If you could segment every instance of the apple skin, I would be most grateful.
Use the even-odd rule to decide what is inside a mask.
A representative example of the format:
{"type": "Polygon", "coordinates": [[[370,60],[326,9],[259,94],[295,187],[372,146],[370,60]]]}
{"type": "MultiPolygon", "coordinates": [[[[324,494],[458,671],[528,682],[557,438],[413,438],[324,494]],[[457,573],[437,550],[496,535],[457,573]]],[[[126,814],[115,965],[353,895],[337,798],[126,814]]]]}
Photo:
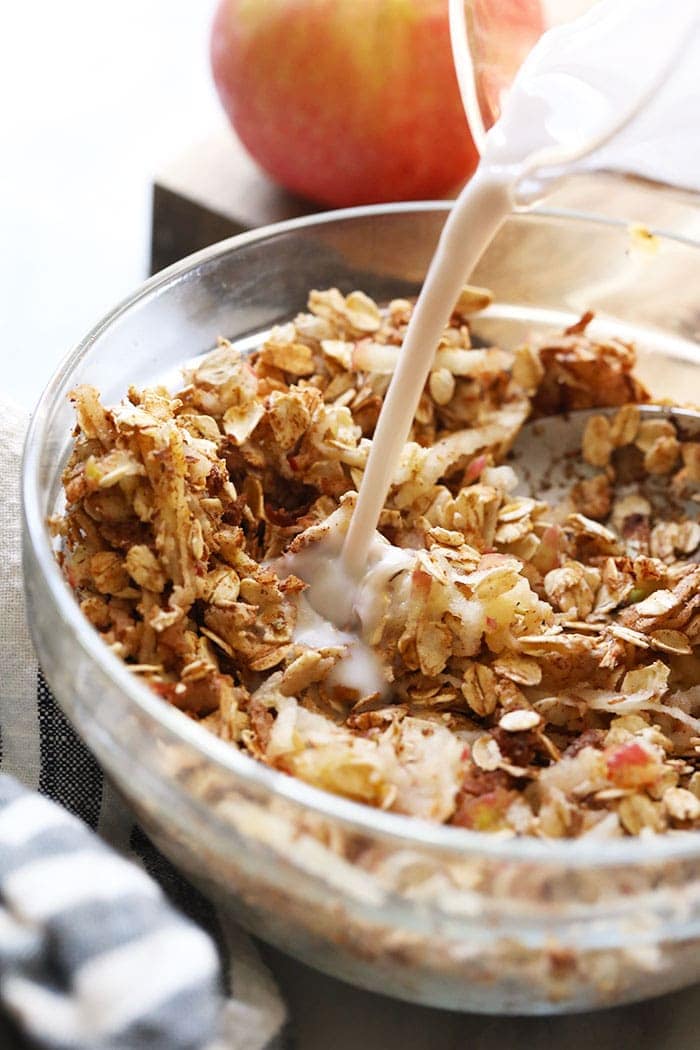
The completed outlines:
{"type": "MultiPolygon", "coordinates": [[[[478,158],[468,130],[452,62],[446,0],[221,0],[211,32],[211,61],[216,87],[232,126],[253,158],[277,181],[291,191],[320,204],[333,207],[444,196],[454,189],[474,170],[478,158]]],[[[498,4],[536,11],[537,33],[540,29],[538,0],[494,0],[498,4]]]]}

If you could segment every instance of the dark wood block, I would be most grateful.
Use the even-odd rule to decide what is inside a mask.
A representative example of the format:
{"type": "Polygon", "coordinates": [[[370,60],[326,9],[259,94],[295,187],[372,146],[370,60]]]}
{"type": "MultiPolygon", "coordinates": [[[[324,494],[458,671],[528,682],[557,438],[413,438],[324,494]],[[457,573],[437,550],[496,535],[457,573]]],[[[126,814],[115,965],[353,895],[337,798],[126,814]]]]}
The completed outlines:
{"type": "Polygon", "coordinates": [[[156,272],[196,250],[249,229],[311,213],[321,209],[281,189],[257,166],[231,131],[223,129],[221,134],[213,135],[192,147],[163,168],[154,181],[151,250],[151,273],[156,272]]]}
{"type": "MultiPolygon", "coordinates": [[[[193,252],[225,238],[256,227],[317,212],[322,208],[288,193],[273,182],[249,156],[230,129],[222,127],[221,131],[194,145],[163,168],[154,181],[151,253],[151,272],[155,272],[193,252]]],[[[548,197],[546,206],[590,213],[642,224],[700,240],[700,211],[697,195],[630,176],[601,172],[579,176],[566,182],[548,197]]]]}

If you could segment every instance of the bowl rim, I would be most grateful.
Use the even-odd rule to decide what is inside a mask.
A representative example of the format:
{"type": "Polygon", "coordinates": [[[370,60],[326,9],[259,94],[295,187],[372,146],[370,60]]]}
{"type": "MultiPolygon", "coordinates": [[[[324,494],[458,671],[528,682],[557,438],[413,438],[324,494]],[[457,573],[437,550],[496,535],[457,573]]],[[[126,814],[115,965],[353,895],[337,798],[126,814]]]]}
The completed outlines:
{"type": "MultiPolygon", "coordinates": [[[[62,359],[42,393],[30,420],[24,444],[21,471],[21,505],[25,556],[29,547],[48,595],[75,644],[116,683],[130,704],[190,748],[243,782],[322,817],[342,824],[349,832],[376,836],[404,848],[430,848],[461,857],[490,859],[510,863],[537,863],[577,869],[603,868],[623,864],[639,865],[700,858],[700,832],[684,832],[640,838],[598,841],[583,839],[546,840],[528,837],[501,837],[384,811],[327,792],[259,762],[219,738],[156,695],[110,650],[82,613],[56,561],[50,535],[41,507],[42,486],[39,467],[47,423],[60,388],[101,335],[124,314],[206,263],[244,247],[282,235],[333,223],[396,214],[448,212],[452,202],[441,200],[370,205],[323,212],[268,225],[238,234],[191,254],[147,279],[98,321],[62,359]]],[[[628,223],[616,219],[565,209],[537,208],[513,213],[507,221],[559,220],[627,231],[628,223]]],[[[664,241],[700,249],[697,240],[656,229],[651,231],[664,241]]]]}

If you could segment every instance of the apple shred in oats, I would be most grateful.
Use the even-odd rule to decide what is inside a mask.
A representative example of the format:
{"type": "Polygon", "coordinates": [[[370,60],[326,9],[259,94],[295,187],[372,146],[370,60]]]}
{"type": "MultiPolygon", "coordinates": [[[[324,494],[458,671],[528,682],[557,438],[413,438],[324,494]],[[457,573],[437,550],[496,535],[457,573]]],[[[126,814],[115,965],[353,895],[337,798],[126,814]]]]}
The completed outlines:
{"type": "Polygon", "coordinates": [[[174,397],[163,387],[135,390],[117,408],[104,409],[95,388],[82,386],[72,394],[78,418],[75,446],[64,476],[66,511],[53,525],[62,538],[61,562],[85,614],[107,643],[154,691],[232,745],[315,786],[388,810],[484,831],[551,837],[608,836],[700,827],[700,577],[698,516],[678,512],[679,500],[700,498],[700,441],[686,440],[672,419],[642,418],[638,405],[649,398],[633,374],[634,349],[617,339],[596,342],[586,335],[590,314],[559,336],[507,350],[471,347],[468,315],[488,304],[488,292],[466,288],[444,335],[379,526],[384,539],[403,553],[360,631],[381,665],[386,689],[363,695],[336,672],[348,649],[342,642],[313,648],[294,638],[305,582],[280,570],[281,558],[347,529],[375,425],[413,306],[401,299],[381,310],[365,293],[311,292],[307,312],[272,330],[258,351],[246,358],[225,340],[185,375],[186,386],[174,397]],[[619,408],[614,416],[590,415],[580,454],[597,472],[573,484],[566,506],[512,494],[518,478],[504,460],[527,417],[605,406],[619,408]],[[665,478],[670,499],[662,513],[645,495],[644,480],[665,478]]]}

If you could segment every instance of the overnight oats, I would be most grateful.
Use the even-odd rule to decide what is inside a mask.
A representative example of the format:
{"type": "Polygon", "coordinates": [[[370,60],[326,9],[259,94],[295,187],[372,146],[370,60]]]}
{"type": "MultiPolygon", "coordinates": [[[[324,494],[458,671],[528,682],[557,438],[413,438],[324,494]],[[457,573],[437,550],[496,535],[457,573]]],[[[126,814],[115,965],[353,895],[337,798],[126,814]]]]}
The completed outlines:
{"type": "Polygon", "coordinates": [[[237,749],[315,787],[383,810],[496,835],[599,839],[680,832],[700,827],[700,563],[700,439],[671,413],[645,412],[651,396],[634,374],[635,350],[621,339],[589,337],[590,314],[563,332],[509,349],[472,345],[469,319],[491,301],[487,290],[466,286],[445,329],[361,577],[340,620],[325,609],[323,579],[335,575],[377,422],[413,308],[402,298],[381,307],[362,292],[312,291],[306,312],[270,331],[250,355],[225,341],[185,371],[182,389],[130,389],[123,403],[105,408],[95,388],[81,385],[72,395],[77,415],[74,449],[64,473],[65,511],[53,519],[64,570],[86,616],[106,642],[157,694],[237,749]],[[578,449],[566,453],[564,490],[527,484],[527,446],[513,459],[523,427],[579,409],[589,410],[578,449]]]}

